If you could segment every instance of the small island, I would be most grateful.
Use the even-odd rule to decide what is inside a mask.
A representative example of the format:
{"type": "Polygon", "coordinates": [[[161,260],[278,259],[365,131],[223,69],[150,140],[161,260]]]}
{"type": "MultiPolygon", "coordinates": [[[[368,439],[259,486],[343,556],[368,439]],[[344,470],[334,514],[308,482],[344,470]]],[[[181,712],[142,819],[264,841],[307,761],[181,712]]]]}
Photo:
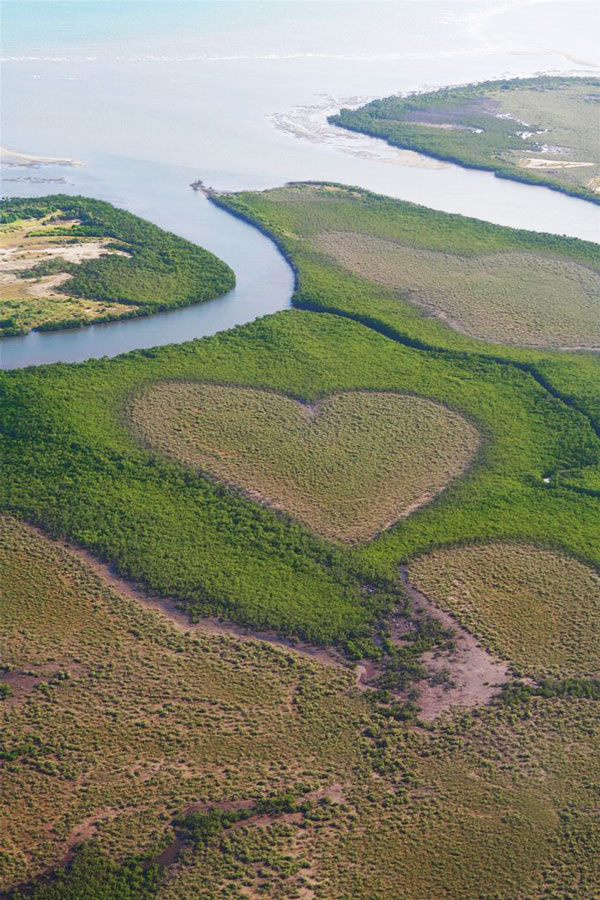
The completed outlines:
{"type": "Polygon", "coordinates": [[[102,201],[62,195],[4,200],[0,205],[0,338],[36,330],[55,330],[150,314],[207,300],[221,295],[235,287],[235,276],[231,269],[211,253],[130,213],[102,201]]]}
{"type": "Polygon", "coordinates": [[[600,79],[593,78],[541,76],[530,78],[491,81],[375,100],[355,110],[345,108],[328,119],[330,123],[386,140],[391,145],[471,168],[490,170],[497,176],[548,187],[600,204],[600,148],[597,135],[600,98],[600,79]]]}

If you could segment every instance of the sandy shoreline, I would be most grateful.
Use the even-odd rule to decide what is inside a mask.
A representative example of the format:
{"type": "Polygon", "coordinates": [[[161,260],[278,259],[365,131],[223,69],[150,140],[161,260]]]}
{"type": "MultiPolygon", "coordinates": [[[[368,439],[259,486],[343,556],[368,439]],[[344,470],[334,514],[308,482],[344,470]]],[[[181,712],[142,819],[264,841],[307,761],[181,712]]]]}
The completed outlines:
{"type": "Polygon", "coordinates": [[[546,159],[541,158],[521,158],[518,163],[521,168],[532,169],[562,169],[588,167],[594,167],[594,162],[586,162],[546,159]]]}
{"type": "Polygon", "coordinates": [[[429,169],[440,169],[449,167],[450,163],[410,150],[403,149],[398,151],[393,157],[381,157],[380,161],[388,164],[429,169]]]}
{"type": "Polygon", "coordinates": [[[85,163],[66,157],[54,157],[22,153],[17,151],[14,151],[2,146],[0,149],[0,162],[4,165],[8,166],[31,167],[31,168],[46,165],[56,164],[72,166],[83,166],[85,163]]]}

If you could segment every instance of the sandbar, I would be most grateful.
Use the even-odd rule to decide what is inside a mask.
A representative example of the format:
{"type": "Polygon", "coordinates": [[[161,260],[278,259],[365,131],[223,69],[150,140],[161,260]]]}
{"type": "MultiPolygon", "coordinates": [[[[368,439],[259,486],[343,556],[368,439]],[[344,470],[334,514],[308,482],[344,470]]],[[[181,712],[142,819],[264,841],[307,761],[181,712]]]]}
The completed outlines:
{"type": "Polygon", "coordinates": [[[447,167],[450,164],[432,157],[428,157],[414,151],[408,150],[401,150],[392,157],[380,158],[380,161],[390,164],[413,167],[432,169],[439,169],[447,167]]]}
{"type": "Polygon", "coordinates": [[[42,165],[58,164],[72,166],[83,166],[85,163],[66,157],[56,157],[28,154],[11,150],[5,147],[0,147],[0,162],[5,165],[9,166],[36,167],[42,165]]]}
{"type": "Polygon", "coordinates": [[[564,169],[582,167],[594,167],[594,162],[584,162],[557,160],[551,160],[536,158],[521,158],[518,163],[520,167],[531,169],[564,169]]]}

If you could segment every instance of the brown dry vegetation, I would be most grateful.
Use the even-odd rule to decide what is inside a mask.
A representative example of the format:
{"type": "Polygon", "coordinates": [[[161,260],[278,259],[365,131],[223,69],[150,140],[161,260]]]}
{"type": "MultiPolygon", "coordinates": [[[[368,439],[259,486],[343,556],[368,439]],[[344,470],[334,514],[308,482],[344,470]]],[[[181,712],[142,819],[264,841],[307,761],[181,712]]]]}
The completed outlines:
{"type": "MultiPolygon", "coordinates": [[[[588,84],[572,81],[559,90],[538,90],[524,87],[516,91],[494,91],[489,94],[490,99],[516,119],[533,124],[521,126],[523,146],[529,159],[544,160],[550,165],[557,165],[556,170],[547,174],[559,181],[575,184],[597,191],[594,181],[600,171],[600,158],[598,136],[599,117],[598,112],[599,91],[588,84]]],[[[520,164],[519,152],[514,150],[505,156],[514,164],[520,164]]]]}
{"type": "Polygon", "coordinates": [[[464,417],[434,401],[394,393],[355,391],[328,396],[313,407],[272,391],[218,385],[170,382],[151,386],[133,400],[130,409],[132,425],[146,443],[177,460],[196,467],[239,488],[248,495],[287,512],[325,538],[354,542],[368,539],[432,499],[454,477],[464,472],[478,448],[478,432],[464,417]]]}
{"type": "Polygon", "coordinates": [[[356,274],[399,291],[404,298],[470,336],[501,343],[525,346],[572,349],[600,348],[600,273],[573,261],[516,252],[464,256],[408,246],[370,234],[357,232],[330,231],[319,234],[313,241],[314,247],[356,274]]]}
{"type": "Polygon", "coordinates": [[[23,880],[62,858],[74,841],[95,835],[116,858],[153,847],[174,814],[200,800],[208,804],[260,796],[303,778],[313,790],[339,781],[339,774],[358,762],[354,740],[365,703],[347,695],[352,673],[341,667],[323,666],[267,645],[227,637],[177,632],[162,617],[111,589],[76,555],[10,519],[0,520],[0,643],[5,680],[26,679],[27,690],[0,703],[3,755],[17,750],[16,759],[0,762],[0,789],[4,851],[0,858],[0,887],[23,880]],[[304,681],[310,688],[304,699],[304,681]]]}
{"type": "Polygon", "coordinates": [[[495,544],[458,547],[436,551],[412,562],[408,569],[410,581],[432,601],[455,616],[457,620],[485,642],[493,651],[528,675],[596,676],[600,675],[600,576],[596,570],[560,553],[529,545],[495,544]]]}
{"type": "Polygon", "coordinates": [[[3,737],[0,794],[4,825],[1,876],[3,886],[35,874],[60,859],[80,840],[90,837],[117,859],[158,850],[172,840],[171,817],[187,808],[237,808],[274,792],[291,789],[318,802],[310,812],[272,818],[252,817],[201,847],[186,849],[165,875],[159,900],[209,900],[247,897],[381,900],[471,900],[475,897],[509,897],[519,900],[591,897],[598,882],[596,789],[600,776],[600,733],[595,700],[534,698],[519,707],[491,706],[473,714],[449,716],[426,728],[412,728],[385,715],[352,688],[350,673],[338,667],[323,667],[261,644],[174,631],[161,617],[107,587],[78,556],[13,520],[3,519],[0,544],[0,637],[4,663],[14,673],[36,672],[37,685],[12,706],[0,706],[3,737]]]}
{"type": "MultiPolygon", "coordinates": [[[[61,259],[75,264],[107,254],[128,255],[122,251],[107,247],[111,239],[74,238],[53,233],[49,215],[41,218],[22,220],[0,225],[0,319],[16,319],[25,330],[71,318],[91,322],[99,318],[104,318],[109,311],[114,314],[127,312],[130,307],[124,304],[75,297],[55,290],[72,277],[68,272],[61,272],[44,275],[29,275],[27,271],[47,261],[61,259]],[[48,234],[38,234],[45,229],[48,234]]],[[[60,229],[69,228],[80,224],[78,220],[60,220],[60,229]]]]}

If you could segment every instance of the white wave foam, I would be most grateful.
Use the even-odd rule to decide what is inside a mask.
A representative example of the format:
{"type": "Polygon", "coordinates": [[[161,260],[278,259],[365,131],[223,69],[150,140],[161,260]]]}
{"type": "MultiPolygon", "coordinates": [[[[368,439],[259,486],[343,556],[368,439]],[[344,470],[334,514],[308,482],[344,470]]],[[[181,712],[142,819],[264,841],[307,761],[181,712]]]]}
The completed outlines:
{"type": "Polygon", "coordinates": [[[4,63],[11,62],[94,62],[98,60],[98,56],[37,56],[30,55],[26,56],[10,56],[0,57],[0,62],[4,63]]]}

